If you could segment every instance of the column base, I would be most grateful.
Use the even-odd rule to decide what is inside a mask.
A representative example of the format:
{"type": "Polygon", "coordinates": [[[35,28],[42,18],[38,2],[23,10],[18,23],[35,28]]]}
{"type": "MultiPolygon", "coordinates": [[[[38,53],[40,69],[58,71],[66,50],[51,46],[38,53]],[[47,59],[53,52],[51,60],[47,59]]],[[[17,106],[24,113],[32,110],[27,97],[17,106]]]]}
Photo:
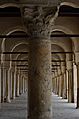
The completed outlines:
{"type": "Polygon", "coordinates": [[[20,95],[21,94],[17,94],[16,97],[19,97],[20,95]]]}
{"type": "Polygon", "coordinates": [[[79,88],[77,88],[77,107],[75,108],[79,108],[79,88]]]}
{"type": "Polygon", "coordinates": [[[68,103],[74,103],[74,101],[72,100],[68,100],[68,103]]]}
{"type": "Polygon", "coordinates": [[[1,103],[5,102],[4,98],[1,97],[1,103]]]}
{"type": "Polygon", "coordinates": [[[24,95],[24,90],[23,93],[24,95]]]}
{"type": "Polygon", "coordinates": [[[11,100],[7,98],[6,101],[7,103],[11,103],[11,100]]]}
{"type": "Polygon", "coordinates": [[[62,99],[68,99],[66,97],[62,97],[62,99]]]}
{"type": "Polygon", "coordinates": [[[79,107],[76,107],[76,109],[79,109],[79,107]]]}
{"type": "Polygon", "coordinates": [[[12,97],[12,99],[15,99],[15,97],[12,97]]]}
{"type": "Polygon", "coordinates": [[[2,104],[3,100],[1,97],[1,102],[2,104]]]}
{"type": "MultiPolygon", "coordinates": [[[[37,115],[33,116],[35,115],[31,116],[28,116],[28,119],[50,119],[54,118],[50,115],[47,115],[47,111],[46,114],[42,115],[44,114],[37,115]]],[[[43,111],[43,113],[44,113],[44,112],[43,111]]]]}
{"type": "Polygon", "coordinates": [[[62,98],[64,99],[67,99],[67,95],[65,94],[64,93],[62,98]]]}

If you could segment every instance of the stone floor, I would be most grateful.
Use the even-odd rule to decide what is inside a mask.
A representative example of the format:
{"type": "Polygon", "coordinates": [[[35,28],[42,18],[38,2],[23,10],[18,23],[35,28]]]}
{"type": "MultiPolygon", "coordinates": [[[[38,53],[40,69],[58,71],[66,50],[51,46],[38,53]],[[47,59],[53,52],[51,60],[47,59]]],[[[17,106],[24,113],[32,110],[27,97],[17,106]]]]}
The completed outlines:
{"type": "Polygon", "coordinates": [[[26,119],[26,114],[27,116],[26,109],[27,111],[26,98],[26,94],[22,94],[20,97],[16,97],[16,99],[11,101],[11,103],[1,103],[0,114],[0,119],[26,119]]]}
{"type": "MultiPolygon", "coordinates": [[[[26,102],[27,104],[26,99],[27,101],[26,96],[26,94],[21,95],[20,97],[18,97],[10,103],[3,103],[1,104],[0,113],[0,119],[27,119],[27,107],[26,102]]],[[[53,118],[51,119],[79,119],[79,109],[77,109],[75,108],[75,104],[67,103],[67,100],[62,100],[64,99],[60,98],[57,96],[53,94],[52,96],[53,110],[53,118]]]]}
{"type": "Polygon", "coordinates": [[[73,103],[67,103],[69,102],[65,99],[60,98],[62,97],[58,97],[58,96],[53,94],[52,96],[53,100],[52,98],[53,106],[53,119],[79,119],[79,109],[76,109],[76,105],[73,103]]]}

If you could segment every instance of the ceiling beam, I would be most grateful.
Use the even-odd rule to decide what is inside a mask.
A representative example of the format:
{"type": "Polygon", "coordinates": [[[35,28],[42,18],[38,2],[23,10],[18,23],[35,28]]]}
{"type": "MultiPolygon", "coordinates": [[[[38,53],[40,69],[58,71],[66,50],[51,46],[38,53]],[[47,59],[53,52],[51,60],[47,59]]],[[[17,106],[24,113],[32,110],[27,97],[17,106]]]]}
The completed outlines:
{"type": "Polygon", "coordinates": [[[73,52],[51,52],[51,54],[73,54],[73,52]]]}
{"type": "Polygon", "coordinates": [[[79,34],[51,34],[51,37],[79,37],[79,34]]]}
{"type": "Polygon", "coordinates": [[[25,38],[29,37],[27,34],[23,35],[1,35],[0,33],[0,38],[25,38]]]}
{"type": "MultiPolygon", "coordinates": [[[[1,52],[0,54],[28,54],[30,52],[27,51],[23,51],[25,52],[1,52]]],[[[67,52],[51,52],[51,54],[59,54],[57,53],[66,54],[73,54],[75,52],[71,52],[69,51],[67,52]]]]}
{"type": "Polygon", "coordinates": [[[15,65],[18,67],[28,67],[28,65],[15,65]]]}
{"type": "Polygon", "coordinates": [[[28,52],[2,52],[2,54],[28,54],[28,52]]]}
{"type": "MultiPolygon", "coordinates": [[[[30,36],[26,34],[24,35],[1,35],[0,33],[0,38],[26,38],[30,36]]],[[[51,34],[51,37],[79,37],[79,34],[51,34]]]]}
{"type": "MultiPolygon", "coordinates": [[[[28,59],[24,60],[2,60],[4,61],[8,62],[6,61],[18,62],[28,62],[28,59]]],[[[67,62],[64,60],[51,60],[51,62],[67,62]]],[[[1,60],[0,59],[0,61],[1,61],[1,60]]]]}
{"type": "Polygon", "coordinates": [[[18,68],[16,69],[23,70],[28,70],[28,68],[18,68]]]}
{"type": "Polygon", "coordinates": [[[64,60],[50,60],[53,62],[67,62],[64,60]]]}
{"type": "Polygon", "coordinates": [[[60,67],[62,65],[52,65],[52,67],[60,67]]]}
{"type": "Polygon", "coordinates": [[[52,70],[59,69],[57,68],[52,68],[52,70]]]}
{"type": "Polygon", "coordinates": [[[7,61],[18,62],[28,62],[28,60],[4,60],[7,61]]]}

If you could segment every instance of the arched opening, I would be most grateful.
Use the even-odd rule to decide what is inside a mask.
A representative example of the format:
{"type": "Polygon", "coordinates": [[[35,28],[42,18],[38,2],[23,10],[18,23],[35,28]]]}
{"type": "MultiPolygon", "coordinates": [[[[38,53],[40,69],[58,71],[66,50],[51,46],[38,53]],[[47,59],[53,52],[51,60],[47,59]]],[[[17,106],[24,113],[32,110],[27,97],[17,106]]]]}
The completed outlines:
{"type": "Polygon", "coordinates": [[[64,59],[66,63],[66,67],[65,65],[66,69],[65,70],[66,78],[65,76],[66,80],[66,86],[67,90],[66,88],[67,92],[67,98],[69,98],[69,89],[70,91],[69,87],[70,83],[69,85],[69,81],[68,77],[69,78],[68,74],[67,70],[68,72],[67,66],[68,68],[67,62],[70,60],[72,63],[72,70],[73,68],[72,72],[73,84],[72,83],[73,87],[74,96],[75,102],[77,98],[76,94],[77,96],[77,91],[76,93],[77,89],[77,81],[76,76],[77,78],[77,72],[75,72],[76,70],[74,68],[74,63],[73,65],[74,57],[74,51],[75,47],[74,49],[75,46],[73,45],[74,43],[71,38],[65,37],[65,34],[63,30],[63,33],[60,29],[59,32],[57,29],[53,31],[51,35],[51,41],[56,45],[58,45],[64,49],[64,51],[62,50],[63,51],[59,50],[58,51],[60,52],[57,52],[57,48],[56,47],[56,52],[60,54],[62,54],[62,57],[64,54],[64,59]],[[56,34],[58,35],[62,34],[60,35],[64,37],[56,37],[56,34]],[[55,34],[55,37],[52,36],[54,36],[55,34]]]}
{"type": "Polygon", "coordinates": [[[0,38],[0,47],[1,57],[0,80],[0,93],[1,101],[4,102],[4,101],[8,102],[12,101],[11,103],[3,103],[1,108],[3,108],[1,111],[1,118],[5,118],[4,116],[6,115],[6,118],[21,118],[40,119],[54,119],[52,118],[60,119],[67,118],[67,119],[71,118],[71,113],[73,119],[79,117],[79,114],[76,113],[75,107],[73,101],[75,104],[79,104],[79,83],[78,79],[79,75],[79,39],[78,41],[79,35],[79,5],[78,0],[74,1],[75,0],[66,0],[66,2],[62,0],[61,1],[57,0],[53,1],[49,0],[35,1],[37,0],[27,0],[25,3],[25,0],[16,0],[14,1],[1,1],[0,4],[0,35],[4,36],[4,39],[0,38]],[[53,101],[52,97],[53,95],[52,91],[55,93],[56,97],[53,101]],[[28,99],[25,98],[25,96],[28,93],[28,99]],[[27,114],[25,116],[24,110],[27,114]],[[18,36],[16,37],[10,37],[12,36],[18,36]],[[13,102],[11,99],[15,99],[13,102]],[[28,109],[25,103],[27,103],[28,109]],[[12,113],[6,113],[10,111],[12,113]],[[13,112],[13,111],[15,111],[15,116],[13,112]],[[52,102],[54,103],[52,107],[52,102]],[[8,109],[8,105],[10,106],[8,109]],[[4,106],[7,105],[7,109],[6,106],[4,106]],[[24,94],[25,91],[25,95],[24,94]]]}

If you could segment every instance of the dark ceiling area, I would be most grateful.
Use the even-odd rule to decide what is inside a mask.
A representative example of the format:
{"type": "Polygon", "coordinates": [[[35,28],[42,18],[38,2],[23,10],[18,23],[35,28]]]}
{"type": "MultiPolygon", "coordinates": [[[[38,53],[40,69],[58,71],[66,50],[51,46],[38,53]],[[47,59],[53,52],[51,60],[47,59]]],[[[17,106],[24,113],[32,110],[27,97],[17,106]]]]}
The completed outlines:
{"type": "Polygon", "coordinates": [[[6,7],[4,8],[0,8],[0,17],[21,17],[21,15],[20,8],[14,7],[6,7]]]}
{"type": "Polygon", "coordinates": [[[62,5],[64,6],[61,6],[59,12],[59,16],[66,16],[75,17],[73,16],[78,17],[79,17],[79,8],[74,8],[66,5],[62,5]]]}

